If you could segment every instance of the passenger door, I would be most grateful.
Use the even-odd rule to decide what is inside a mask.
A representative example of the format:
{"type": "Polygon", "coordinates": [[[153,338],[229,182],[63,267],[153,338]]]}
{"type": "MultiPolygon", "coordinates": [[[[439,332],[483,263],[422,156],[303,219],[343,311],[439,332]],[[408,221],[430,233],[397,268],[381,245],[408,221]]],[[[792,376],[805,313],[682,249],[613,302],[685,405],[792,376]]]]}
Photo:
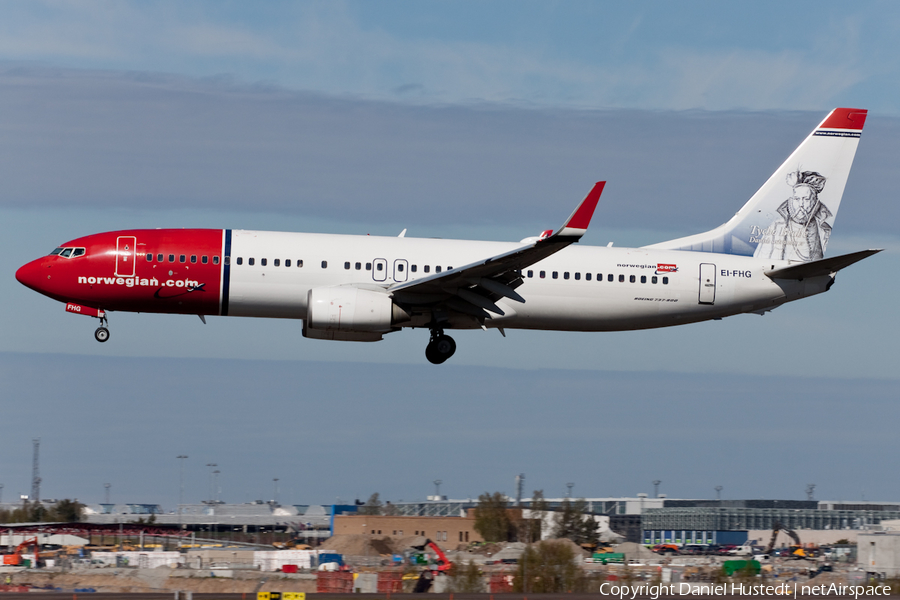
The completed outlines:
{"type": "Polygon", "coordinates": [[[403,282],[407,280],[408,276],[408,261],[404,259],[398,259],[394,261],[393,268],[393,278],[395,282],[403,282]]]}
{"type": "Polygon", "coordinates": [[[714,304],[715,300],[716,282],[716,268],[715,264],[707,263],[700,263],[700,270],[699,304],[714,304]]]}
{"type": "Polygon", "coordinates": [[[386,280],[387,276],[387,263],[386,259],[379,258],[373,260],[372,271],[372,276],[374,281],[382,282],[386,280]]]}
{"type": "Polygon", "coordinates": [[[115,275],[118,277],[133,277],[135,273],[136,236],[119,236],[117,239],[117,245],[115,275]]]}

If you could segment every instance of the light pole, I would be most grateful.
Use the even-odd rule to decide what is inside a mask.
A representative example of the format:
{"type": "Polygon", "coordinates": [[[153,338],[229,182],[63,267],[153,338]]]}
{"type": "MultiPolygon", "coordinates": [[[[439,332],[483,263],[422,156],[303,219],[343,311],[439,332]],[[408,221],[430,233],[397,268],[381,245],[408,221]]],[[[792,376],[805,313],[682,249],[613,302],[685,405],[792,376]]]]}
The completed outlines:
{"type": "Polygon", "coordinates": [[[273,486],[274,490],[273,499],[273,504],[278,507],[279,504],[279,491],[278,484],[279,478],[273,478],[273,486]]]}
{"type": "Polygon", "coordinates": [[[654,497],[658,498],[659,496],[659,486],[662,482],[663,481],[657,479],[652,482],[652,483],[654,487],[654,497]]]}
{"type": "Polygon", "coordinates": [[[714,487],[714,488],[716,492],[716,497],[717,501],[721,501],[721,492],[724,486],[718,485],[714,487]]]}
{"type": "Polygon", "coordinates": [[[110,504],[110,491],[111,485],[110,483],[106,483],[104,484],[105,492],[105,502],[107,505],[110,504]]]}
{"type": "Polygon", "coordinates": [[[215,503],[218,504],[219,502],[219,495],[220,489],[218,485],[218,475],[220,474],[220,470],[217,469],[213,471],[214,479],[215,503]]]}
{"type": "Polygon", "coordinates": [[[209,501],[211,502],[213,498],[213,493],[212,489],[213,483],[213,475],[212,470],[218,466],[216,463],[208,463],[205,465],[211,469],[210,473],[209,484],[209,501]]]}
{"type": "Polygon", "coordinates": [[[176,457],[180,462],[180,489],[178,511],[178,523],[180,528],[182,522],[182,510],[184,491],[184,459],[188,459],[188,455],[179,455],[176,457]]]}

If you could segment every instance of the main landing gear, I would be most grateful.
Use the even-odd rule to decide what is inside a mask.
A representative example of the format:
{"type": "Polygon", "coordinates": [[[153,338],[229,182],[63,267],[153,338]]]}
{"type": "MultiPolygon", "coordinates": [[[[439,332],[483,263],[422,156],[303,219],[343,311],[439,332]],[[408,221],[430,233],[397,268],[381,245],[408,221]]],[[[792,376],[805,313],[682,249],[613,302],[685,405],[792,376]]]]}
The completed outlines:
{"type": "Polygon", "coordinates": [[[433,364],[441,364],[450,358],[456,352],[456,344],[452,337],[445,335],[442,329],[432,329],[430,341],[426,347],[425,353],[427,360],[433,364]]]}
{"type": "Polygon", "coordinates": [[[96,340],[99,342],[105,342],[109,339],[110,335],[109,329],[107,327],[108,323],[105,317],[100,317],[101,326],[97,328],[94,335],[96,340]]]}

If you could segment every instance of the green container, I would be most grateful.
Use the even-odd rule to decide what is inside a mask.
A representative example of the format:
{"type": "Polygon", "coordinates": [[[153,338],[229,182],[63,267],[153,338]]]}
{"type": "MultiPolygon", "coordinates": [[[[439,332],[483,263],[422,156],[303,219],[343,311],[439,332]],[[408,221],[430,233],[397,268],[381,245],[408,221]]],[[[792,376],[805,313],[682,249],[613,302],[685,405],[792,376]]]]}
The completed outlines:
{"type": "Polygon", "coordinates": [[[759,574],[761,570],[761,563],[755,560],[728,560],[723,563],[723,568],[726,576],[733,576],[736,572],[749,568],[750,572],[754,574],[759,574]]]}
{"type": "Polygon", "coordinates": [[[613,563],[625,563],[625,557],[624,553],[594,553],[592,558],[595,563],[600,563],[604,564],[613,563]]]}

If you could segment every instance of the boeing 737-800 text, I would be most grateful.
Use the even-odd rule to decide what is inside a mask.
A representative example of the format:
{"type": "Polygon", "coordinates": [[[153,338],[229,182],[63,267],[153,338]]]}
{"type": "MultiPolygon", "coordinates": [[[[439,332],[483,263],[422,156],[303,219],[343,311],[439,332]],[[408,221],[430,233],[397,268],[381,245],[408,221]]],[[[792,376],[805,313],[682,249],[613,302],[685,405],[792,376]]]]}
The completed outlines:
{"type": "Polygon", "coordinates": [[[66,242],[49,254],[20,267],[15,277],[26,286],[64,303],[67,311],[101,319],[95,338],[102,343],[108,339],[107,311],[193,314],[210,315],[300,319],[307,338],[346,341],[376,341],[405,327],[430,329],[426,356],[431,363],[442,363],[454,353],[457,345],[444,331],[475,328],[610,331],[666,327],[746,313],[765,313],[785,303],[829,290],[837,271],[879,251],[867,250],[826,259],[824,255],[867,114],[865,110],[842,108],[834,109],[730,221],[708,232],[640,248],[571,246],[585,234],[605,183],[597,183],[560,228],[517,243],[257,231],[186,229],[126,230],[91,235],[66,242]]]}

